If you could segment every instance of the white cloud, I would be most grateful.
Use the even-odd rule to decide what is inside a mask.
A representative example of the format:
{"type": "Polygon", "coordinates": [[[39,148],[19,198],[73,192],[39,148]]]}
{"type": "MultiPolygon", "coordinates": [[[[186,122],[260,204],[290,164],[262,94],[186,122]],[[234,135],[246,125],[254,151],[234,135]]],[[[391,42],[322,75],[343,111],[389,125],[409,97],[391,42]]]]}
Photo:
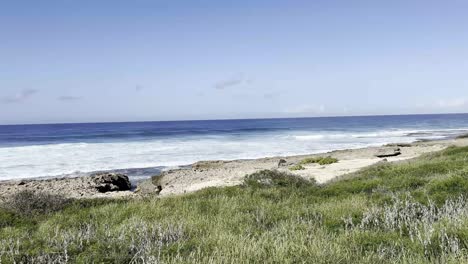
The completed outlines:
{"type": "Polygon", "coordinates": [[[468,104],[468,100],[465,98],[456,98],[454,99],[444,100],[440,100],[436,102],[436,105],[440,108],[459,108],[467,105],[468,104]]]}
{"type": "Polygon", "coordinates": [[[249,77],[244,76],[243,74],[240,74],[238,75],[228,79],[217,82],[214,86],[215,89],[222,90],[236,86],[244,84],[249,84],[253,82],[253,79],[249,77]]]}
{"type": "Polygon", "coordinates": [[[0,101],[2,103],[8,104],[9,103],[20,103],[28,99],[38,92],[38,90],[34,89],[25,89],[13,96],[9,96],[1,98],[0,101]]]}
{"type": "Polygon", "coordinates": [[[83,99],[82,97],[76,96],[61,96],[57,98],[60,101],[78,101],[83,99]]]}
{"type": "Polygon", "coordinates": [[[325,112],[325,106],[324,105],[320,105],[319,108],[319,112],[321,113],[325,112]]]}

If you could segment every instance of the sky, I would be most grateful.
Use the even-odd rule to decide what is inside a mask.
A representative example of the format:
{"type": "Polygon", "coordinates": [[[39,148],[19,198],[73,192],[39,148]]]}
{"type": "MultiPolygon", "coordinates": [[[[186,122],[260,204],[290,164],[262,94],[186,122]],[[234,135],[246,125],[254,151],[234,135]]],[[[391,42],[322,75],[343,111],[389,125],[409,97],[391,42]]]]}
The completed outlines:
{"type": "Polygon", "coordinates": [[[240,118],[442,113],[468,113],[468,0],[434,1],[430,0],[358,1],[307,1],[245,0],[229,1],[202,0],[196,1],[122,0],[40,0],[0,1],[0,124],[138,121],[240,118]]]}

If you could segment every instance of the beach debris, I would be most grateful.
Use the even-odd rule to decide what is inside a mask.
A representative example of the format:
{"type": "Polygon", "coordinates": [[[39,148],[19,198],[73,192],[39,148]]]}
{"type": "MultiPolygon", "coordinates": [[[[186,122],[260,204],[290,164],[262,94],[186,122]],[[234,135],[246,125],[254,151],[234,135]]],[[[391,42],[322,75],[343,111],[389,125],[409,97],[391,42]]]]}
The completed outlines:
{"type": "Polygon", "coordinates": [[[379,158],[384,158],[398,156],[402,154],[400,148],[394,148],[390,149],[386,148],[388,149],[380,149],[376,155],[375,156],[379,158]]]}
{"type": "Polygon", "coordinates": [[[122,174],[110,173],[103,173],[101,174],[97,174],[93,176],[93,180],[96,185],[95,187],[100,193],[119,191],[126,191],[131,189],[131,184],[129,180],[128,176],[122,174]]]}

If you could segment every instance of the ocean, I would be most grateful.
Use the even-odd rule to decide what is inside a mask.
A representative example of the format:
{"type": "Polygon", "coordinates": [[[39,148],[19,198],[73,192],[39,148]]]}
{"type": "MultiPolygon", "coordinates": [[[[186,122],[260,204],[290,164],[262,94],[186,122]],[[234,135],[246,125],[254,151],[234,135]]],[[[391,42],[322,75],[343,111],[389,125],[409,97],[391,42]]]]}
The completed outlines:
{"type": "Polygon", "coordinates": [[[200,160],[222,160],[258,158],[272,156],[306,154],[323,152],[340,149],[357,148],[380,145],[395,142],[409,142],[449,138],[468,132],[468,114],[448,114],[444,115],[419,115],[301,118],[232,120],[184,121],[113,123],[57,124],[31,125],[0,125],[0,180],[41,177],[56,177],[79,176],[100,171],[113,171],[125,173],[134,181],[157,174],[164,169],[187,165],[200,160]]]}

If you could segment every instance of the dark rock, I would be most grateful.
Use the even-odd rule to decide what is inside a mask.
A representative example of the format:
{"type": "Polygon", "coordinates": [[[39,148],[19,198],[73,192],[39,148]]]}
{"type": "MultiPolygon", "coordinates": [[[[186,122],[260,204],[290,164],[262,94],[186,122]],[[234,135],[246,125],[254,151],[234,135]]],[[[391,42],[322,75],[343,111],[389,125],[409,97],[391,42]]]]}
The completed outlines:
{"type": "Polygon", "coordinates": [[[385,147],[410,147],[413,145],[410,143],[393,143],[389,144],[386,144],[385,147]]]}
{"type": "Polygon", "coordinates": [[[401,143],[396,145],[399,147],[410,147],[413,145],[409,143],[401,143]]]}
{"type": "Polygon", "coordinates": [[[395,149],[383,149],[379,150],[377,154],[374,156],[381,158],[392,157],[401,155],[401,152],[399,148],[395,149]]]}
{"type": "Polygon", "coordinates": [[[19,186],[24,185],[27,183],[24,181],[22,181],[18,183],[19,186]]]}
{"type": "Polygon", "coordinates": [[[131,189],[131,184],[129,180],[128,176],[122,174],[108,173],[104,173],[102,174],[98,174],[93,176],[93,180],[96,185],[95,188],[101,193],[117,191],[126,191],[131,189]]]}
{"type": "Polygon", "coordinates": [[[287,161],[284,159],[280,159],[278,162],[278,167],[288,166],[287,165],[287,161]]]}

